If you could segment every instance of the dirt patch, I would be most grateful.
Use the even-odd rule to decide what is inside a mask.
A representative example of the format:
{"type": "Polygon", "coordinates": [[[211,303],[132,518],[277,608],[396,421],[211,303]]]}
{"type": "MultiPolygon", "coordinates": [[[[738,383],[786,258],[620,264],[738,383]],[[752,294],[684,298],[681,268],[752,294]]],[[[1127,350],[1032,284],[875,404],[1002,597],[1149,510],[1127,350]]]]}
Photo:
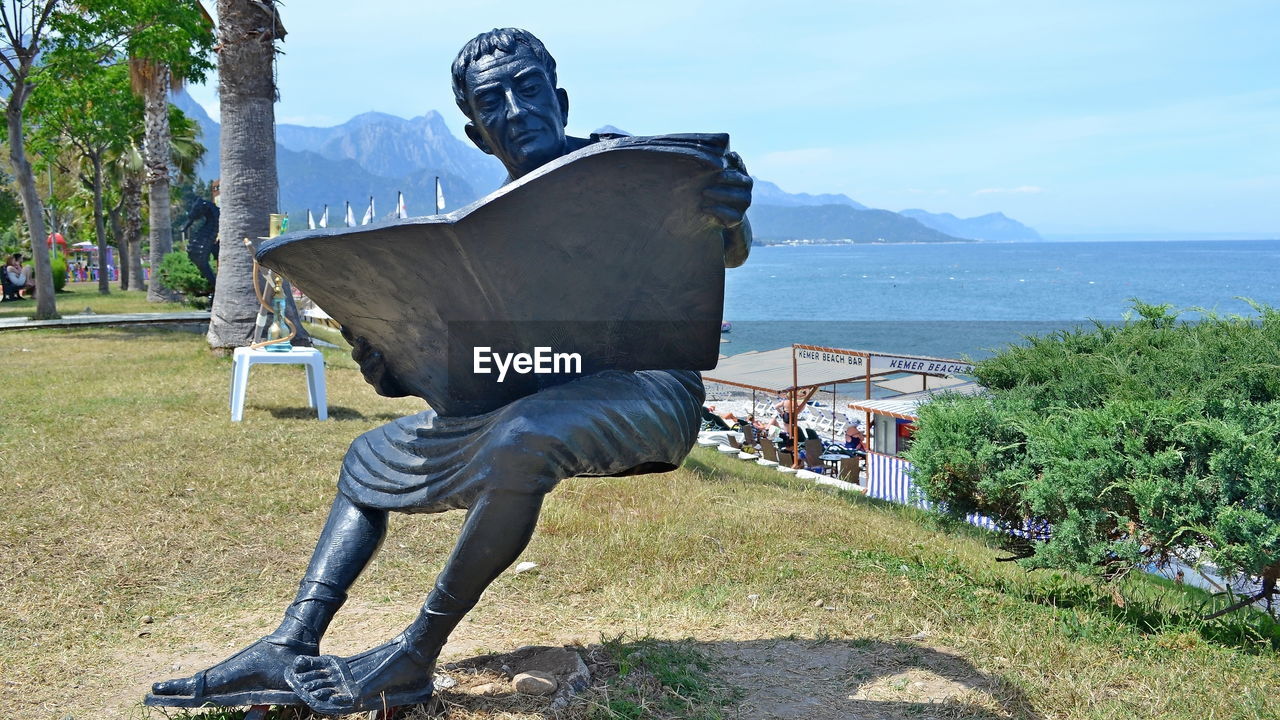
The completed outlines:
{"type": "Polygon", "coordinates": [[[1039,717],[1022,699],[1021,695],[996,678],[981,673],[959,655],[948,649],[873,641],[813,641],[782,639],[707,644],[708,651],[721,661],[717,672],[744,693],[734,716],[756,720],[793,719],[818,720],[936,718],[1033,718],[1039,717]]]}

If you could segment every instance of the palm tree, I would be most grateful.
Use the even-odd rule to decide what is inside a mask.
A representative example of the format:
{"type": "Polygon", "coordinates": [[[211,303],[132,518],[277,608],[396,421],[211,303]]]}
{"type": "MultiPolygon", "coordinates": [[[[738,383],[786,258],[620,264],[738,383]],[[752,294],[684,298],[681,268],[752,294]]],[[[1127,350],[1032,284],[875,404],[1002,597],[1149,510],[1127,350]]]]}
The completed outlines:
{"type": "MultiPolygon", "coordinates": [[[[133,89],[144,101],[144,128],[143,156],[149,203],[150,262],[154,273],[166,253],[172,249],[172,229],[170,205],[170,169],[171,137],[168,91],[180,89],[187,80],[202,80],[208,64],[205,58],[212,41],[212,19],[197,0],[181,0],[164,4],[118,1],[115,8],[117,22],[129,22],[133,29],[128,41],[130,78],[133,89]]],[[[159,302],[173,299],[172,293],[163,287],[157,279],[149,284],[148,301],[159,302]]]]}
{"type": "MultiPolygon", "coordinates": [[[[277,211],[278,188],[274,126],[274,104],[276,96],[273,68],[276,41],[286,36],[274,0],[218,0],[219,33],[218,70],[221,105],[221,196],[219,273],[207,338],[212,349],[223,352],[251,343],[258,306],[253,289],[253,259],[243,239],[268,236],[270,214],[277,211]]],[[[296,323],[297,314],[290,299],[290,313],[296,323]]]]}
{"type": "Polygon", "coordinates": [[[168,65],[149,58],[131,57],[129,61],[130,77],[133,90],[144,99],[144,116],[145,138],[143,145],[143,158],[145,170],[145,183],[148,191],[150,226],[150,265],[153,270],[153,280],[148,287],[148,301],[163,302],[174,299],[165,290],[154,273],[159,268],[163,258],[172,248],[172,235],[170,213],[170,190],[169,159],[171,139],[168,108],[168,93],[170,89],[177,90],[183,85],[182,80],[172,75],[168,65]]]}

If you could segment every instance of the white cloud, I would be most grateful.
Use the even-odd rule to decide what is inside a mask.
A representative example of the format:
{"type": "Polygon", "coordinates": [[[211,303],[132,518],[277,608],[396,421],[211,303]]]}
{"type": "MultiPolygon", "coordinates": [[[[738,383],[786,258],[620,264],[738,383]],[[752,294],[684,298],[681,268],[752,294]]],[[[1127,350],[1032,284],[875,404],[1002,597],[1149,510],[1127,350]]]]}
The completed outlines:
{"type": "Polygon", "coordinates": [[[1038,194],[1044,192],[1044,189],[1037,186],[1025,185],[1012,188],[985,188],[974,191],[973,195],[977,196],[995,194],[1038,194]]]}

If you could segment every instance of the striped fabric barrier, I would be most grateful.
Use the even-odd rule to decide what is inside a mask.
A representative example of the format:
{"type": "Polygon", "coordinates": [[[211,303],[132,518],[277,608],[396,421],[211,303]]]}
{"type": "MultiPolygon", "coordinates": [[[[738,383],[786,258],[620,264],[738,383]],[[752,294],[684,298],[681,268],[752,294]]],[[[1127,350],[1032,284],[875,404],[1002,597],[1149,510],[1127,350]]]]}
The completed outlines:
{"type": "MultiPolygon", "coordinates": [[[[910,463],[898,457],[873,452],[868,454],[867,463],[867,487],[866,496],[905,505],[909,505],[925,510],[932,510],[933,507],[914,486],[910,475],[912,468],[910,463]]],[[[989,530],[997,530],[996,525],[992,519],[973,513],[966,515],[966,521],[973,525],[989,530]]]]}

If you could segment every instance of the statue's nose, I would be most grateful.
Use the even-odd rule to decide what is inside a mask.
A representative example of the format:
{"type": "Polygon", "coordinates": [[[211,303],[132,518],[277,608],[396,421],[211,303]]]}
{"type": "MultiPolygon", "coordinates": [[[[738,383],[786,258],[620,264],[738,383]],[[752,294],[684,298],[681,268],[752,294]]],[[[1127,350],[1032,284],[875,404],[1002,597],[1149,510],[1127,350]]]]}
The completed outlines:
{"type": "Polygon", "coordinates": [[[507,119],[513,119],[519,117],[529,112],[522,102],[516,95],[513,90],[508,89],[505,94],[506,100],[507,119]]]}

